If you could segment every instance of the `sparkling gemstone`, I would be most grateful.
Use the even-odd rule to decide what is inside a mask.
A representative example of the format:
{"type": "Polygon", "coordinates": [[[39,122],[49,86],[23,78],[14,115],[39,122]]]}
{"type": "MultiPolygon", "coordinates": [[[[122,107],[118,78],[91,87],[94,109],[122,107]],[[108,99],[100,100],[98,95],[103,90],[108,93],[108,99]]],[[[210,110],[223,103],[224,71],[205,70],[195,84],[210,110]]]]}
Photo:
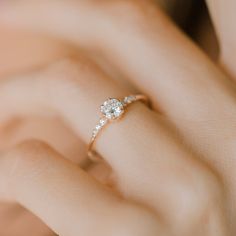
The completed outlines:
{"type": "Polygon", "coordinates": [[[98,130],[96,129],[94,129],[92,135],[94,137],[96,137],[98,133],[98,130]]]}
{"type": "Polygon", "coordinates": [[[101,128],[101,125],[99,124],[97,125],[96,125],[95,129],[98,130],[102,129],[101,128]]]}
{"type": "Polygon", "coordinates": [[[129,104],[135,101],[136,99],[136,97],[132,95],[129,96],[124,98],[124,102],[125,104],[129,104]]]}
{"type": "Polygon", "coordinates": [[[107,119],[116,119],[120,117],[123,113],[124,112],[124,108],[122,102],[120,100],[112,98],[111,98],[107,100],[106,100],[101,107],[101,112],[105,115],[107,119]]]}
{"type": "Polygon", "coordinates": [[[107,118],[101,118],[99,122],[101,126],[104,126],[107,122],[107,118]]]}

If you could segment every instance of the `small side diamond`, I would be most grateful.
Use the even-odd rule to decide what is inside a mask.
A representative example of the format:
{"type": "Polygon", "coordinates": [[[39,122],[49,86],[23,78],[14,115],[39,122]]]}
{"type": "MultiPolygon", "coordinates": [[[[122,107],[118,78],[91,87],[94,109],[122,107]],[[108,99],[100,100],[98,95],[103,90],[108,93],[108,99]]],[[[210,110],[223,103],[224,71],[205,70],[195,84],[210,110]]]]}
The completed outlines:
{"type": "Polygon", "coordinates": [[[133,95],[129,95],[131,96],[128,96],[124,98],[124,102],[125,104],[129,104],[135,101],[136,101],[136,97],[133,95]]]}
{"type": "Polygon", "coordinates": [[[99,124],[95,126],[95,129],[98,131],[103,127],[99,124]]]}
{"type": "Polygon", "coordinates": [[[107,120],[104,116],[104,118],[102,118],[99,120],[99,124],[97,124],[93,130],[93,131],[92,135],[94,139],[96,137],[98,133],[107,122],[107,120]]]}
{"type": "Polygon", "coordinates": [[[92,135],[94,139],[96,137],[98,133],[98,130],[96,129],[94,129],[92,135]]]}
{"type": "Polygon", "coordinates": [[[99,122],[100,125],[103,126],[107,123],[107,119],[105,118],[101,118],[99,122]]]}

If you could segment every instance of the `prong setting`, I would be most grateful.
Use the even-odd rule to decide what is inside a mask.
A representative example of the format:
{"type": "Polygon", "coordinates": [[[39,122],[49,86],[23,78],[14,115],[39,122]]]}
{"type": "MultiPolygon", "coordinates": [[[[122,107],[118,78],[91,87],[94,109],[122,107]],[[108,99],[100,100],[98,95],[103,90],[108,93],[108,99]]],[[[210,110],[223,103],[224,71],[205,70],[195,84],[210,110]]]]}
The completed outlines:
{"type": "Polygon", "coordinates": [[[139,94],[137,95],[130,95],[121,100],[120,99],[112,98],[107,99],[100,107],[100,110],[102,114],[102,116],[97,124],[93,130],[91,139],[88,148],[88,155],[92,160],[94,155],[98,155],[97,153],[93,151],[93,147],[95,140],[96,142],[97,137],[103,129],[106,126],[113,121],[120,119],[128,106],[133,103],[137,101],[141,101],[147,104],[149,104],[148,98],[144,95],[139,94]]]}

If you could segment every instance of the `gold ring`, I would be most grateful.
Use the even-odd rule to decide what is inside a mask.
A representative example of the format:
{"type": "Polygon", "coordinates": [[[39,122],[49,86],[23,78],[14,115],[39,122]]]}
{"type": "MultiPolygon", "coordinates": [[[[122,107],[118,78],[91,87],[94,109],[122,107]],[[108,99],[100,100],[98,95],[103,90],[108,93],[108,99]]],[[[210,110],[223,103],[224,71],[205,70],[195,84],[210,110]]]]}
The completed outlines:
{"type": "Polygon", "coordinates": [[[136,95],[130,95],[126,97],[123,99],[110,98],[108,99],[101,105],[100,110],[102,114],[102,115],[98,123],[93,130],[91,139],[88,148],[88,157],[92,159],[94,159],[97,154],[93,149],[94,144],[98,136],[101,132],[105,126],[106,126],[111,122],[115,121],[121,118],[123,115],[127,107],[131,104],[138,101],[141,101],[147,104],[149,104],[149,100],[148,99],[145,95],[138,94],[136,95]]]}

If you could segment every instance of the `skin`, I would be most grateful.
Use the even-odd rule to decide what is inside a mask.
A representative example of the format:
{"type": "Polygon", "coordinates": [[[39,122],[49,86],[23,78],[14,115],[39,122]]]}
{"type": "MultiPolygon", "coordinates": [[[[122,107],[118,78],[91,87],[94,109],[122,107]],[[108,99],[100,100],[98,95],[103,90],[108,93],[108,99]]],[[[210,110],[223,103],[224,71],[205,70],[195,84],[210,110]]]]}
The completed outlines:
{"type": "MultiPolygon", "coordinates": [[[[212,10],[222,49],[221,65],[212,62],[204,53],[176,28],[170,20],[152,2],[139,0],[89,1],[21,1],[17,3],[9,2],[1,8],[0,23],[6,27],[42,34],[61,39],[81,49],[76,55],[57,60],[30,71],[9,76],[0,82],[0,94],[1,124],[7,124],[12,117],[32,116],[41,118],[50,115],[54,119],[60,118],[80,139],[81,146],[85,147],[89,140],[91,132],[99,116],[98,106],[108,97],[122,97],[135,91],[146,94],[151,98],[153,110],[140,103],[133,104],[124,118],[106,128],[96,144],[96,149],[113,170],[112,188],[93,177],[45,141],[29,140],[17,145],[11,145],[1,153],[0,166],[0,196],[3,201],[18,202],[36,215],[59,235],[164,235],[201,235],[208,236],[235,235],[235,200],[236,188],[234,178],[235,166],[235,104],[236,100],[234,79],[233,48],[227,48],[234,42],[232,21],[227,20],[227,12],[221,11],[220,1],[212,1],[209,5],[212,10]],[[224,24],[229,24],[230,34],[224,31],[224,24]],[[125,82],[117,81],[117,75],[121,76],[125,82]]],[[[228,1],[229,9],[235,7],[233,1],[228,1]]]]}

